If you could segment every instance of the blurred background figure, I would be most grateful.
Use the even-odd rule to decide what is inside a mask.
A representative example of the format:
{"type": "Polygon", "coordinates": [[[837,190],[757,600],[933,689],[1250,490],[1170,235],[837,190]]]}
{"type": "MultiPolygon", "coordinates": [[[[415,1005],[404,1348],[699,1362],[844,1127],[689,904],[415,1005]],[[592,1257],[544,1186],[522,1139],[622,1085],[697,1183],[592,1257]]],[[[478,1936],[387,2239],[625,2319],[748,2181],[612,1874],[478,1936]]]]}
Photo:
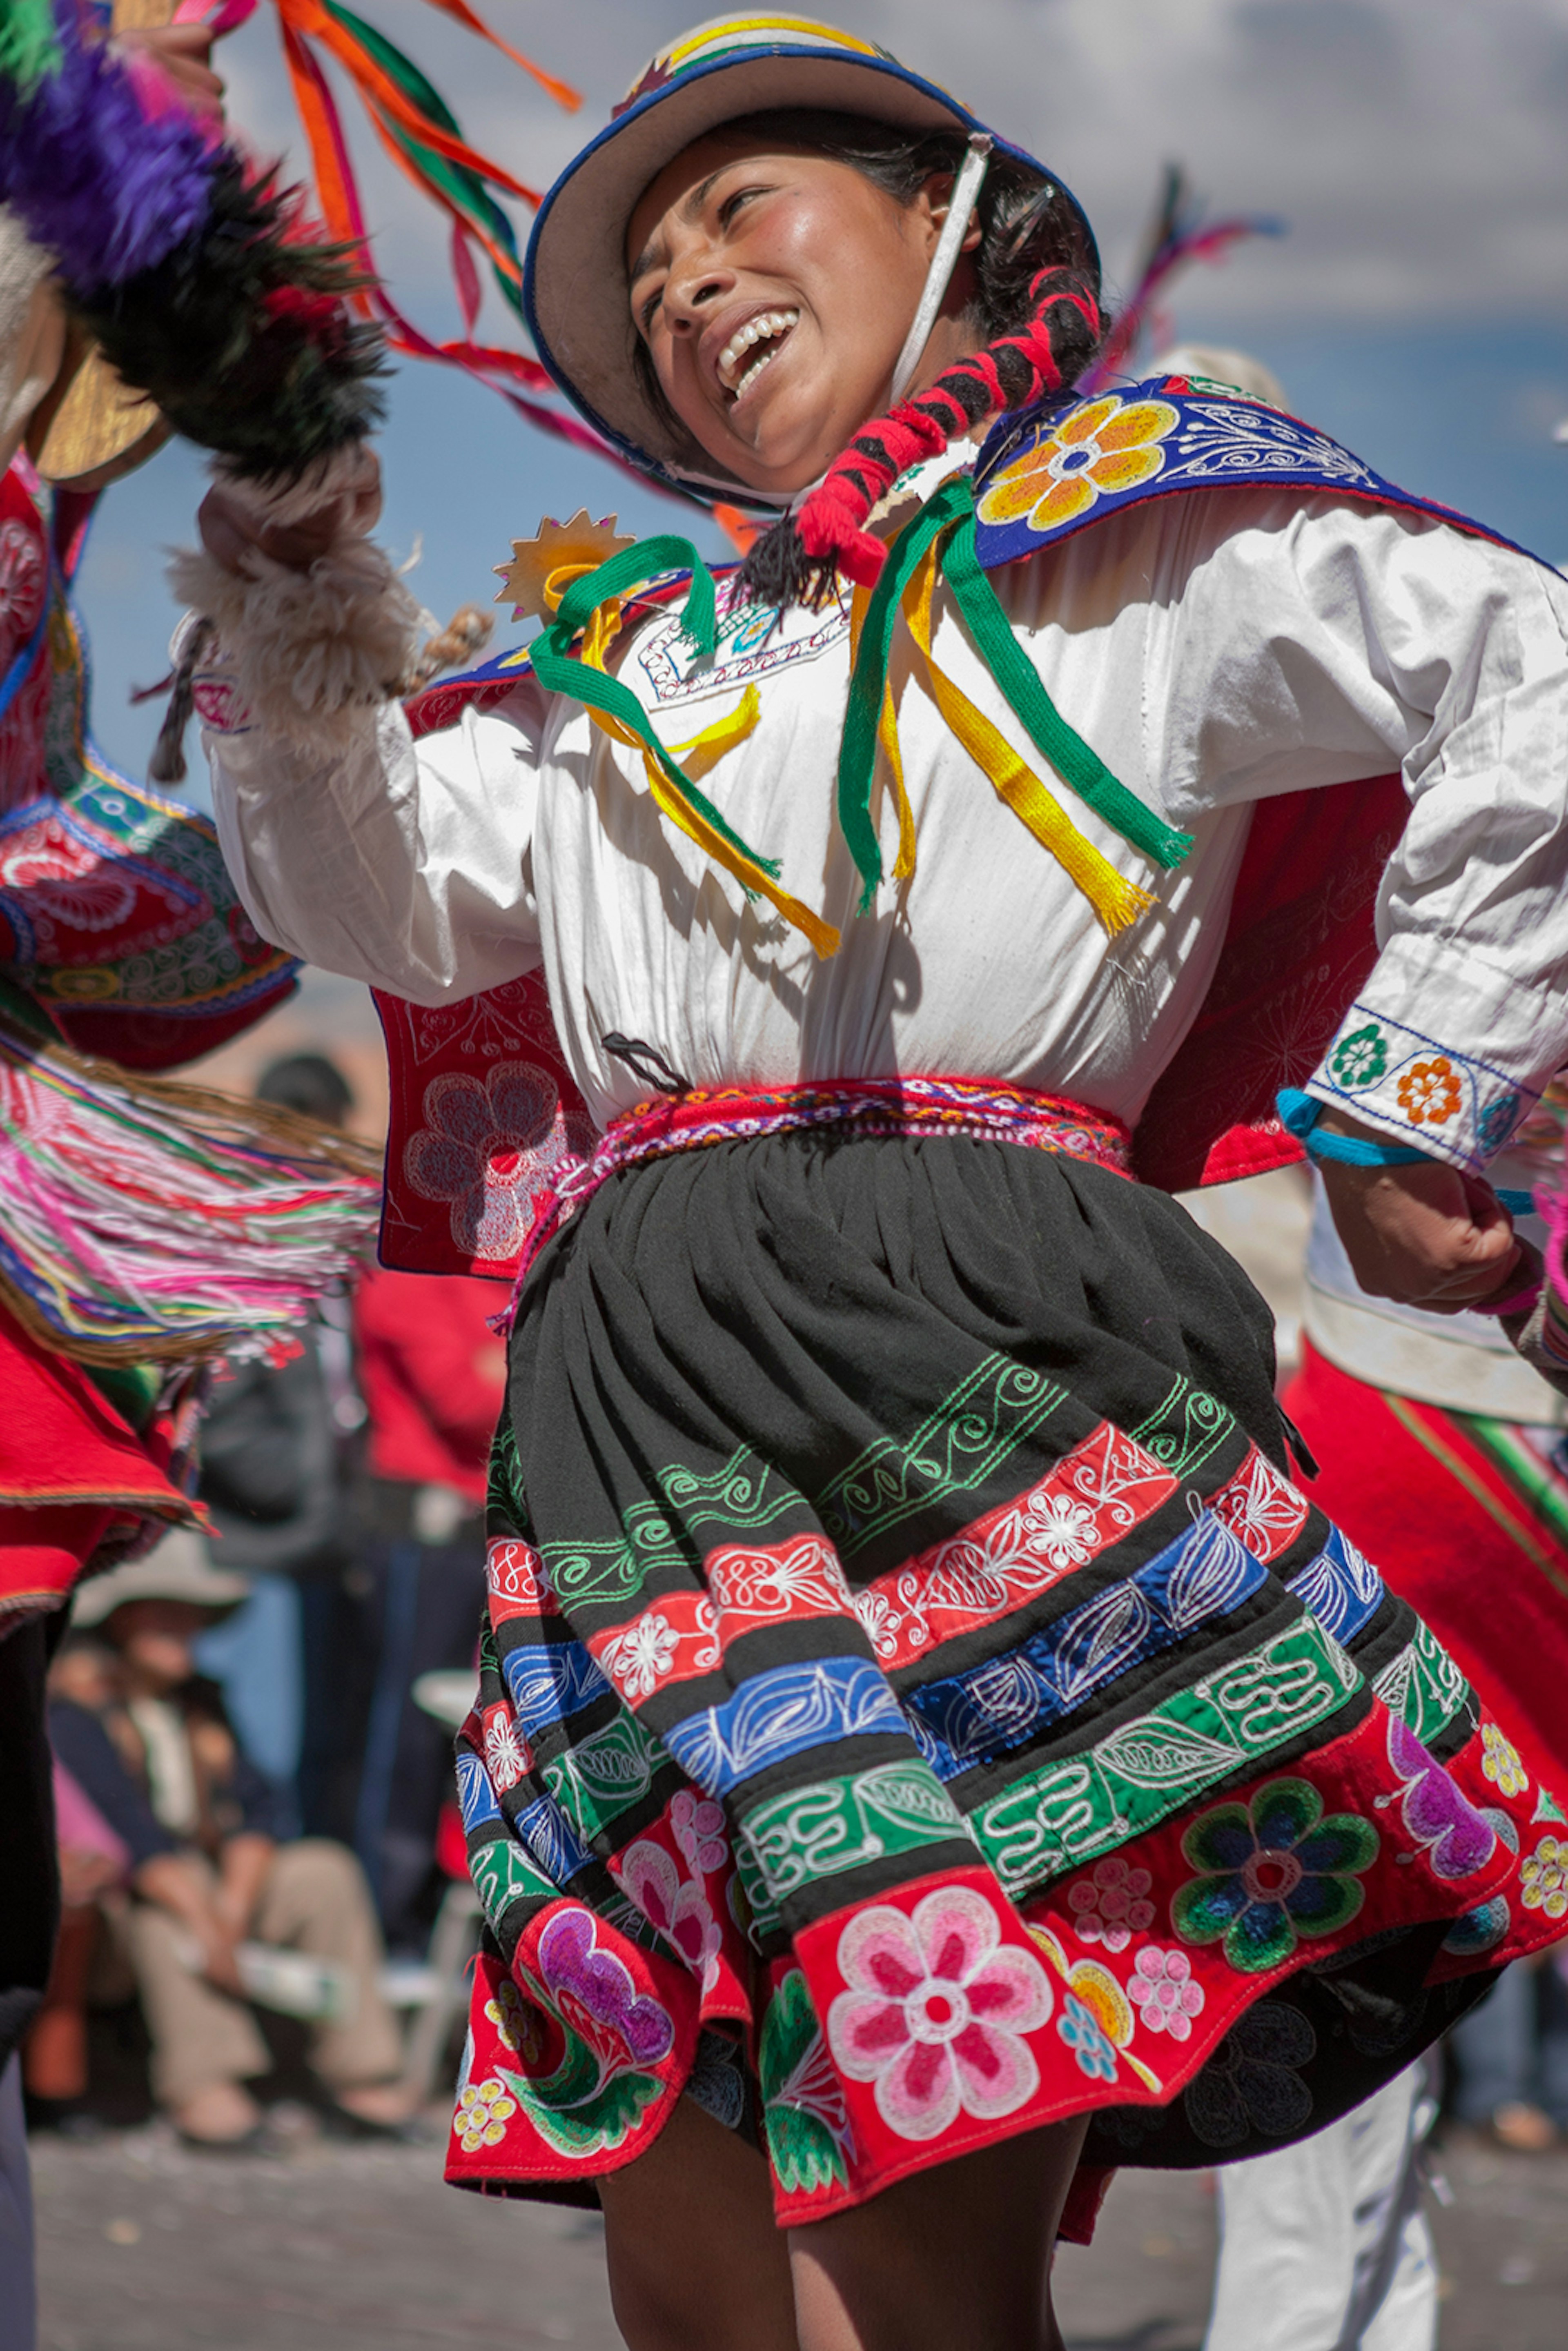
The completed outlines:
{"type": "Polygon", "coordinates": [[[350,1835],[375,1893],[391,1951],[410,1959],[423,1956],[444,1883],[434,1860],[438,1818],[452,1784],[451,1739],[411,1698],[412,1684],[423,1673],[473,1667],[484,1601],[483,1511],[488,1449],[505,1395],[505,1349],[486,1325],[505,1299],[494,1281],[370,1270],[353,1304],[358,1374],[368,1411],[364,1552],[356,1604],[344,1616],[338,1652],[341,1740],[335,1805],[327,1816],[337,1834],[350,1835]]]}
{"type": "MultiPolygon", "coordinates": [[[[214,1562],[249,1579],[249,1596],[226,1622],[203,1637],[196,1651],[203,1670],[221,1684],[227,1708],[252,1760],[269,1780],[287,1834],[323,1827],[338,1708],[329,1677],[341,1608],[340,1586],[358,1557],[355,1490],[365,1409],[355,1383],[349,1301],[330,1296],[283,1360],[218,1364],[202,1431],[200,1495],[214,1521],[214,1562]]],[[[351,1089],[333,1061],[308,1051],[270,1062],[256,1085],[256,1098],[341,1129],[354,1106],[351,1089]]]]}
{"type": "Polygon", "coordinates": [[[111,1952],[130,1971],[150,2037],[152,2095],[187,2140],[205,2147],[248,2147],[262,2136],[263,2114],[246,2085],[272,2071],[273,2059],[252,2011],[252,1999],[311,2018],[310,2061],[328,2111],[359,2130],[395,2129],[407,2116],[398,2030],[380,1988],[382,1947],[362,1875],[350,1851],[327,1840],[286,1841],[274,1792],[245,1750],[214,1684],[197,1676],[193,1648],[200,1635],[246,1601],[246,1579],[209,1564],[201,1538],[182,1529],[145,1558],[95,1579],[77,1595],[71,1639],[54,1667],[48,1722],[64,1797],[59,1818],[67,1909],[71,1920],[39,2024],[26,2049],[26,2080],[35,2097],[59,2100],[86,2089],[84,2009],[95,1957],[81,1921],[101,1914],[111,1952]],[[289,1970],[280,1953],[303,1952],[318,1968],[289,1970]]]}
{"type": "Polygon", "coordinates": [[[1454,2105],[1458,2118],[1515,2152],[1538,2155],[1551,2148],[1568,2129],[1568,1994],[1560,1962],[1516,1965],[1505,1971],[1486,2001],[1463,2020],[1450,2038],[1458,2073],[1454,2105]]]}

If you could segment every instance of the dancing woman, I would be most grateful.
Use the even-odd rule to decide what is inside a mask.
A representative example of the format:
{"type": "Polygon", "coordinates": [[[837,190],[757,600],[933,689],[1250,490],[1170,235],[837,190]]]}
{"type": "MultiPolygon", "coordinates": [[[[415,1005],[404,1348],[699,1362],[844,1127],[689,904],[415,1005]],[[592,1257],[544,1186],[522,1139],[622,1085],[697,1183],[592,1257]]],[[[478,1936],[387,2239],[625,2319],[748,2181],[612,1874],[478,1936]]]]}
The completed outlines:
{"type": "Polygon", "coordinates": [[[1289,1114],[1324,1164],[1341,1233],[1364,1285],[1434,1307],[1521,1311],[1539,1283],[1482,1172],[1564,1056],[1566,588],[1530,559],[1401,495],[1293,419],[1186,377],[1075,395],[1103,334],[1092,236],[1055,176],[882,50],[797,17],[706,25],[662,53],[543,204],[528,296],[540,350],[580,410],[649,475],[776,517],[721,590],[679,538],[625,548],[546,528],[509,574],[547,621],[531,662],[492,664],[457,723],[417,740],[389,694],[402,591],[374,546],[375,465],[361,447],[282,497],[221,483],[185,577],[224,647],[202,681],[225,849],[265,936],[428,1007],[544,974],[566,1064],[604,1139],[554,1186],[519,1294],[492,1485],[492,1597],[479,1702],[459,1742],[472,1866],[488,1917],[450,2168],[465,2184],[602,2206],[618,2318],[636,2347],[1034,2346],[1058,2223],[1082,2237],[1110,2167],[1207,2164],[1291,2140],[1360,2103],[1483,1991],[1498,1966],[1563,1931],[1556,1808],[1437,1642],[1294,1482],[1262,1301],[1155,1181],[1189,1094],[1215,1173],[1293,1152],[1256,1096],[1314,1020],[1316,1071],[1289,1114]],[[1389,852],[1375,956],[1342,957],[1389,852]]]}

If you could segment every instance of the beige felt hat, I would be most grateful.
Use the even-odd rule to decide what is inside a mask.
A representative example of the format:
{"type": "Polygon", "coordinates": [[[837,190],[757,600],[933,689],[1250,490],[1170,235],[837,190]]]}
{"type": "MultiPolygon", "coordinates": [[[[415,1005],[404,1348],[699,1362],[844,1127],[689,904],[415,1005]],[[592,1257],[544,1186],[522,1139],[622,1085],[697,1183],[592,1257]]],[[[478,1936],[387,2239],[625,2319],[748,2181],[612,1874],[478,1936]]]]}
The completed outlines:
{"type": "Polygon", "coordinates": [[[1069,206],[1079,211],[1070,193],[1029,153],[1000,138],[960,102],[868,41],[803,16],[761,12],[711,19],[675,38],[651,61],[613,111],[611,124],[573,160],[546,196],[537,217],[527,256],[523,303],[539,356],[561,389],[595,429],[641,471],[691,493],[695,468],[711,475],[716,462],[687,441],[649,396],[636,367],[624,251],[625,227],[637,200],[658,173],[689,144],[722,124],[758,111],[803,107],[868,117],[915,132],[988,132],[997,147],[1055,186],[1069,206]]]}
{"type": "Polygon", "coordinates": [[[203,1539],[188,1528],[172,1529],[145,1556],[89,1579],[76,1589],[70,1621],[75,1629],[89,1629],[104,1623],[121,1605],[142,1600],[173,1601],[212,1611],[215,1614],[229,1613],[249,1596],[251,1586],[247,1577],[212,1566],[203,1539]]]}

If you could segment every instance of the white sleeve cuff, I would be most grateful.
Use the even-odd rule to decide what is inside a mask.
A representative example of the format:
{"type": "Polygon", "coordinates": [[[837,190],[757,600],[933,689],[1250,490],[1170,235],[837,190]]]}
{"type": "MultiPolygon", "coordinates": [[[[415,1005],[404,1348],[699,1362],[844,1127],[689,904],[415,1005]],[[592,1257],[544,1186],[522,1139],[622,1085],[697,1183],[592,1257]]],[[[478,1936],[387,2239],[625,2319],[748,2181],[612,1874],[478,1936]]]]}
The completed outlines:
{"type": "Polygon", "coordinates": [[[1315,1098],[1467,1172],[1479,1173],[1509,1141],[1568,1054],[1568,995],[1523,984],[1454,943],[1402,934],[1385,948],[1362,992],[1343,1020],[1305,1090],[1315,1098]]]}

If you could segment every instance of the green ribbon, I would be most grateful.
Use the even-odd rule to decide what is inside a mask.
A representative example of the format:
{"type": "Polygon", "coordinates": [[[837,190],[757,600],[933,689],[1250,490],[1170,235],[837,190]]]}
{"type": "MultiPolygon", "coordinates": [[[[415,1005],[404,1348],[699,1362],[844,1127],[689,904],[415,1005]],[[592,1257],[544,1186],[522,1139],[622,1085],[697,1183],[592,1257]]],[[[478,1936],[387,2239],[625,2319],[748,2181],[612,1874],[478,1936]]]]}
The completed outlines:
{"type": "Polygon", "coordinates": [[[883,877],[883,859],[871,809],[879,724],[894,630],[903,597],[931,542],[946,533],[939,567],[988,671],[1039,751],[1070,789],[1148,860],[1166,869],[1180,863],[1193,845],[1193,837],[1166,825],[1119,781],[1080,735],[1062,718],[1012,632],[1012,628],[977,558],[972,480],[965,474],[945,483],[892,543],[868,609],[854,666],[838,768],[837,791],[839,822],[863,884],[859,912],[868,912],[883,877]]]}
{"type": "Polygon", "coordinates": [[[683,772],[656,737],[637,697],[626,684],[570,655],[571,643],[603,603],[670,569],[690,569],[691,580],[681,628],[701,655],[712,655],[716,646],[716,590],[713,576],[691,542],[676,535],[662,535],[640,541],[570,583],[561,600],[555,621],[534,642],[531,651],[535,673],[547,691],[561,693],[621,723],[653,754],[679,796],[737,852],[773,879],[779,875],[779,861],[762,858],[728,825],[717,809],[683,772]]]}

